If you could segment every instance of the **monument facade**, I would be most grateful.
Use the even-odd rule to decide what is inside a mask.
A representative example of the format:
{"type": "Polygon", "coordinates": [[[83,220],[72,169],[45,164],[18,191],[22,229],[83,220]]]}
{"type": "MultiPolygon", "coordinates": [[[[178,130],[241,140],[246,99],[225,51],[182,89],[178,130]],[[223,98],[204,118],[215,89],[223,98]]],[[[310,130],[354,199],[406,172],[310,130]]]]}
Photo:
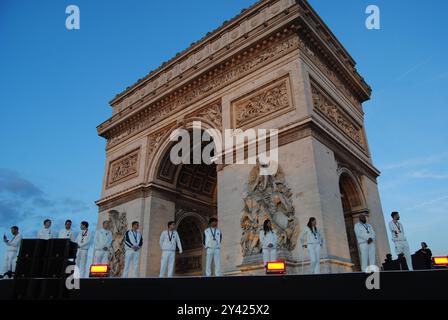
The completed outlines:
{"type": "Polygon", "coordinates": [[[259,232],[264,220],[270,218],[278,238],[278,256],[286,261],[289,274],[309,273],[309,258],[298,242],[298,236],[311,216],[316,218],[324,236],[320,268],[324,272],[347,272],[359,269],[359,255],[353,228],[359,214],[366,214],[377,235],[377,257],[379,262],[390,250],[377,185],[378,171],[373,165],[365,132],[363,102],[369,99],[372,90],[357,71],[352,58],[308,3],[302,0],[262,0],[218,28],[116,96],[111,102],[112,116],[97,127],[98,134],[107,140],[105,171],[101,198],[96,202],[99,208],[99,223],[106,219],[112,220],[114,236],[112,267],[114,276],[120,276],[123,266],[123,233],[133,220],[139,221],[144,241],[140,262],[140,275],[145,276],[158,276],[160,264],[159,236],[169,220],[175,220],[185,253],[176,257],[175,275],[202,275],[204,267],[203,232],[210,217],[217,217],[223,234],[222,252],[222,270],[224,275],[263,274],[259,232]],[[259,176],[258,164],[172,164],[169,156],[172,145],[169,134],[178,128],[191,130],[194,121],[200,121],[204,129],[278,129],[278,171],[270,176],[259,176]]]}

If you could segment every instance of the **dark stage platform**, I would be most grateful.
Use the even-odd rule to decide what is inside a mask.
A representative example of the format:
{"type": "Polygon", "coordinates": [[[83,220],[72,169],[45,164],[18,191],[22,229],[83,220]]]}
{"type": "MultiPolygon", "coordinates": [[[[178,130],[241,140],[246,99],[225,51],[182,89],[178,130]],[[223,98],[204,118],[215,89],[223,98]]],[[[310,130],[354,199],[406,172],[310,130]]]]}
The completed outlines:
{"type": "Polygon", "coordinates": [[[126,279],[80,279],[80,289],[67,291],[65,287],[65,280],[55,279],[0,280],[0,299],[45,299],[96,300],[114,299],[181,300],[189,301],[196,300],[297,300],[336,299],[340,300],[351,299],[448,299],[448,271],[443,270],[409,272],[405,271],[380,272],[380,290],[367,290],[365,283],[368,275],[361,273],[329,274],[316,275],[242,276],[212,278],[200,277],[186,277],[166,279],[152,278],[126,279]]]}

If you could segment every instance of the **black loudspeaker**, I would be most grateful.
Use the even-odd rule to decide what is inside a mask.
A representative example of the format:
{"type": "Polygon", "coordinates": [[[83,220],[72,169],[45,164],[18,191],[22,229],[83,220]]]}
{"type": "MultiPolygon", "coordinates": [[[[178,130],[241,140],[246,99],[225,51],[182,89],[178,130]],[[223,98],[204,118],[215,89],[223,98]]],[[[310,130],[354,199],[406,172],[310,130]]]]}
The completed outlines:
{"type": "Polygon", "coordinates": [[[25,239],[22,240],[16,266],[15,277],[18,278],[29,278],[38,277],[42,276],[44,261],[43,261],[47,251],[48,240],[32,239],[25,239]]]}
{"type": "Polygon", "coordinates": [[[48,240],[34,239],[23,239],[20,246],[20,249],[18,257],[21,258],[25,258],[42,257],[46,255],[47,249],[48,240]]]}
{"type": "Polygon", "coordinates": [[[17,278],[42,278],[47,277],[56,278],[61,278],[65,277],[66,267],[73,264],[76,256],[77,248],[77,244],[67,239],[52,239],[48,240],[32,239],[24,239],[22,241],[17,262],[15,276],[17,278]]]}
{"type": "Polygon", "coordinates": [[[77,246],[77,244],[73,242],[69,239],[50,239],[47,246],[46,257],[51,258],[59,258],[72,259],[76,258],[77,246]]]}

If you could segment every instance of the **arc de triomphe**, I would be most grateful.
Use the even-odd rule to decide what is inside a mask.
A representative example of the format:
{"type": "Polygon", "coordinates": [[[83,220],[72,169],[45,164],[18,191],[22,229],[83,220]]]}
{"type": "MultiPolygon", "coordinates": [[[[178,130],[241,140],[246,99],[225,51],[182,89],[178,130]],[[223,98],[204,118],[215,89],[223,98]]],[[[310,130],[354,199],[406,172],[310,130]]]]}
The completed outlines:
{"type": "Polygon", "coordinates": [[[378,170],[373,166],[364,128],[364,113],[362,103],[370,98],[371,89],[357,72],[354,60],[305,0],[262,0],[218,28],[116,96],[111,102],[113,116],[97,127],[100,136],[107,139],[105,172],[101,197],[97,202],[99,209],[99,223],[106,219],[112,219],[115,240],[113,262],[116,277],[120,274],[123,253],[120,240],[127,225],[136,220],[140,222],[144,243],[140,260],[141,276],[154,276],[158,274],[160,261],[159,236],[169,220],[176,221],[185,252],[176,258],[176,275],[201,275],[203,267],[202,233],[210,216],[217,216],[223,233],[222,266],[224,275],[245,274],[261,274],[263,270],[259,249],[258,230],[265,217],[271,217],[279,237],[280,256],[287,261],[289,274],[308,272],[308,258],[298,243],[297,237],[310,216],[315,216],[324,235],[321,263],[323,272],[344,272],[359,269],[359,257],[352,226],[360,213],[365,213],[377,232],[377,261],[390,252],[377,185],[378,170]],[[204,129],[213,128],[222,131],[227,128],[274,128],[279,130],[279,169],[276,175],[268,178],[258,176],[257,165],[249,164],[208,165],[204,164],[173,165],[169,158],[171,132],[177,128],[191,129],[193,121],[201,121],[204,129]]]}

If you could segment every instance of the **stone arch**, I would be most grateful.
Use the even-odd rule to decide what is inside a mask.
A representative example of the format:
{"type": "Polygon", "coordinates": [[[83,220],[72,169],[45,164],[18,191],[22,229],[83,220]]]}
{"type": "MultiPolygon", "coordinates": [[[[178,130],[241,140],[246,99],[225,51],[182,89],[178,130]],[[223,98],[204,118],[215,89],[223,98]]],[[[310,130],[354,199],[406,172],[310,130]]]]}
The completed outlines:
{"type": "Polygon", "coordinates": [[[205,130],[212,129],[216,130],[221,134],[221,128],[217,127],[216,123],[214,123],[210,120],[198,117],[190,117],[181,123],[163,128],[156,132],[151,134],[150,136],[156,134],[160,131],[161,137],[158,143],[152,147],[151,145],[151,141],[147,142],[149,143],[148,149],[150,154],[148,156],[149,159],[146,165],[147,171],[145,175],[145,181],[148,182],[156,180],[157,176],[157,171],[163,161],[165,156],[169,151],[173,144],[169,139],[171,132],[177,129],[184,129],[189,130],[193,129],[193,121],[201,121],[202,129],[205,130]]]}
{"type": "Polygon", "coordinates": [[[183,246],[183,254],[181,255],[177,254],[176,260],[175,273],[178,275],[203,275],[203,268],[205,261],[205,257],[203,249],[203,233],[207,225],[206,219],[201,215],[195,212],[183,212],[176,220],[176,227],[183,246]]]}
{"type": "MultiPolygon", "coordinates": [[[[169,137],[172,131],[178,128],[193,131],[193,121],[199,118],[189,118],[180,125],[167,127],[161,131],[157,144],[149,149],[153,151],[152,159],[149,163],[147,178],[148,185],[151,192],[150,218],[152,222],[150,228],[152,229],[151,234],[157,234],[166,228],[166,223],[171,220],[175,221],[182,240],[186,246],[182,255],[177,255],[176,260],[175,273],[179,275],[202,275],[202,268],[205,263],[202,246],[202,234],[207,224],[209,217],[217,215],[217,167],[215,163],[209,164],[204,163],[196,164],[173,164],[170,159],[170,152],[174,142],[170,141],[169,137]]],[[[201,119],[201,130],[213,129],[217,130],[210,121],[201,119]]],[[[155,273],[159,266],[153,265],[150,272],[155,273]]],[[[154,253],[151,253],[151,257],[147,256],[149,261],[154,260],[154,253]]],[[[153,237],[152,242],[156,244],[158,240],[153,237]]],[[[208,143],[202,143],[202,147],[208,143]]]]}
{"type": "Polygon", "coordinates": [[[354,232],[354,226],[360,213],[368,214],[368,210],[366,207],[366,202],[363,190],[358,178],[354,175],[350,169],[343,167],[338,170],[339,180],[339,186],[340,190],[342,207],[343,211],[350,254],[353,265],[353,271],[360,271],[360,263],[359,252],[355,233],[354,232]]]}

